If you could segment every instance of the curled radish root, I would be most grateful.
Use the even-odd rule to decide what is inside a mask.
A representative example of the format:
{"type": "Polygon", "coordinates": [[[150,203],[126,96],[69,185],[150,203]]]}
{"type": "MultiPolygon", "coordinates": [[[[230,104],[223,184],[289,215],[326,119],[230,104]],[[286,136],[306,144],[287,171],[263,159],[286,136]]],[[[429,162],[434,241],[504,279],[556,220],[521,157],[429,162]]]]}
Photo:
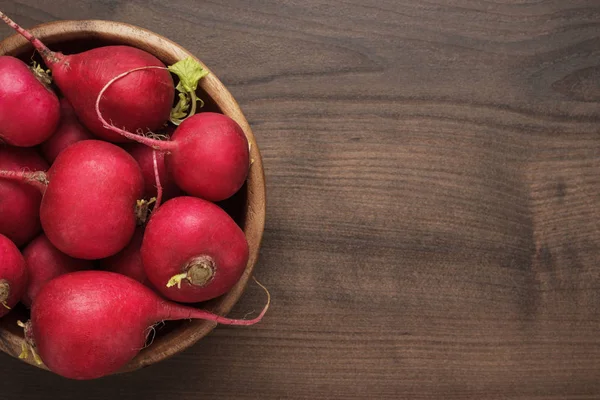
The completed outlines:
{"type": "Polygon", "coordinates": [[[156,187],[157,191],[156,202],[154,209],[155,210],[159,208],[162,202],[163,190],[160,180],[160,176],[159,174],[156,150],[153,150],[153,163],[155,178],[156,187]]]}
{"type": "Polygon", "coordinates": [[[180,188],[191,195],[215,202],[229,198],[241,188],[246,180],[250,166],[250,146],[243,130],[234,120],[222,114],[207,112],[187,117],[174,132],[170,140],[159,140],[143,135],[138,135],[107,121],[101,110],[104,93],[117,81],[133,73],[138,73],[150,69],[161,69],[161,67],[149,66],[132,69],[114,77],[101,89],[95,103],[97,117],[104,127],[126,138],[148,146],[158,151],[167,153],[166,159],[175,182],[180,188]]]}

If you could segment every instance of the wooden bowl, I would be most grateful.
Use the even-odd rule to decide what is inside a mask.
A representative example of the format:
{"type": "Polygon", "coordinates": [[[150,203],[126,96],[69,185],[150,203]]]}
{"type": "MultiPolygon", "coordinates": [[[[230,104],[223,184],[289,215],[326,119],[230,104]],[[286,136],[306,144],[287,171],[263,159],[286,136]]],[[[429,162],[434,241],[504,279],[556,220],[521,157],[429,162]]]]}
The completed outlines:
{"type": "MultiPolygon", "coordinates": [[[[249,177],[244,187],[235,195],[221,204],[243,229],[249,244],[250,258],[242,278],[230,292],[214,300],[198,306],[223,315],[229,312],[239,299],[247,284],[257,260],[265,222],[265,180],[261,157],[253,134],[248,123],[238,105],[229,92],[214,74],[210,74],[202,79],[198,91],[198,96],[206,102],[204,110],[222,112],[237,121],[243,129],[251,145],[251,157],[254,161],[250,169],[249,177]]],[[[70,54],[104,45],[124,44],[140,48],[151,53],[168,65],[182,59],[193,55],[177,44],[161,36],[147,30],[123,23],[93,20],[82,21],[60,21],[40,25],[30,30],[36,36],[52,49],[70,54]]],[[[151,345],[139,353],[121,372],[131,371],[150,365],[175,354],[192,345],[216,327],[215,323],[198,320],[170,322],[159,329],[151,345]]],[[[17,320],[24,320],[28,318],[27,310],[20,306],[0,321],[0,349],[11,356],[18,357],[23,339],[22,329],[17,326],[17,320]]],[[[33,48],[25,39],[18,35],[14,35],[0,42],[0,55],[13,55],[29,63],[34,52],[33,48]]],[[[24,361],[37,366],[31,358],[24,361]]]]}

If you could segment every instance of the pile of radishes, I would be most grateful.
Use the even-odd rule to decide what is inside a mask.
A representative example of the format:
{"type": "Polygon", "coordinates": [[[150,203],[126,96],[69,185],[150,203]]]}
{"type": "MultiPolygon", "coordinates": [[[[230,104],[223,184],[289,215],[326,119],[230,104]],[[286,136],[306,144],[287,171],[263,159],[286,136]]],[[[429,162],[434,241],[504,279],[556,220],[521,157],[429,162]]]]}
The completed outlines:
{"type": "Polygon", "coordinates": [[[31,42],[44,61],[47,71],[40,65],[28,65],[14,57],[0,55],[0,318],[21,302],[30,309],[31,319],[21,325],[26,329],[22,357],[30,351],[53,372],[72,379],[91,379],[117,372],[141,350],[153,325],[161,321],[196,318],[234,325],[250,325],[260,321],[268,306],[253,320],[233,320],[178,303],[199,303],[226,294],[240,279],[248,262],[249,250],[245,235],[235,222],[217,203],[237,193],[247,178],[250,166],[249,144],[241,127],[233,119],[218,113],[198,112],[197,84],[207,73],[191,57],[168,67],[150,53],[128,46],[105,46],[69,56],[53,51],[0,12],[0,17],[31,42]]]}

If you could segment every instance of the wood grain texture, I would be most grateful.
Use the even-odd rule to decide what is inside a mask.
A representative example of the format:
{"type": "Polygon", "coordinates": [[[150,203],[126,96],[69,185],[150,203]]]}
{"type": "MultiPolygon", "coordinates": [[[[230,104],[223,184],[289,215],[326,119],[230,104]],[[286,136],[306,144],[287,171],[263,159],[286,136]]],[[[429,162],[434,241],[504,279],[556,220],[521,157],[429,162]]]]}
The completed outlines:
{"type": "MultiPolygon", "coordinates": [[[[263,154],[268,190],[267,226],[256,274],[273,291],[273,307],[262,324],[246,329],[219,327],[186,352],[159,364],[131,374],[86,383],[65,381],[0,354],[3,399],[138,399],[258,398],[263,399],[600,399],[600,185],[600,36],[600,3],[595,0],[450,0],[124,1],[0,1],[0,8],[26,26],[57,19],[111,19],[146,27],[182,45],[203,60],[229,88],[248,118],[263,154]]],[[[261,306],[261,291],[250,288],[235,309],[239,315],[261,306]]],[[[11,33],[0,26],[0,36],[11,33]]]]}

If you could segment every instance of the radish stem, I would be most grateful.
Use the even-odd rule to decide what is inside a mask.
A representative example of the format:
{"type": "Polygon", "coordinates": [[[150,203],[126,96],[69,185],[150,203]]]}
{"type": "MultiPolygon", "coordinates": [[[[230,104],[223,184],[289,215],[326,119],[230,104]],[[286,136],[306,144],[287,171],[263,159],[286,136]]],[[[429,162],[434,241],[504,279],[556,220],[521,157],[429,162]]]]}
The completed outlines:
{"type": "Polygon", "coordinates": [[[45,172],[41,171],[32,172],[16,171],[8,171],[0,170],[0,178],[11,180],[28,184],[35,187],[44,193],[49,182],[48,181],[45,172]]]}
{"type": "Polygon", "coordinates": [[[61,61],[61,56],[56,53],[52,51],[39,40],[28,31],[23,28],[16,23],[6,15],[0,11],[0,17],[4,22],[15,30],[26,39],[31,42],[34,47],[40,54],[44,60],[48,64],[55,64],[61,61]]]}

